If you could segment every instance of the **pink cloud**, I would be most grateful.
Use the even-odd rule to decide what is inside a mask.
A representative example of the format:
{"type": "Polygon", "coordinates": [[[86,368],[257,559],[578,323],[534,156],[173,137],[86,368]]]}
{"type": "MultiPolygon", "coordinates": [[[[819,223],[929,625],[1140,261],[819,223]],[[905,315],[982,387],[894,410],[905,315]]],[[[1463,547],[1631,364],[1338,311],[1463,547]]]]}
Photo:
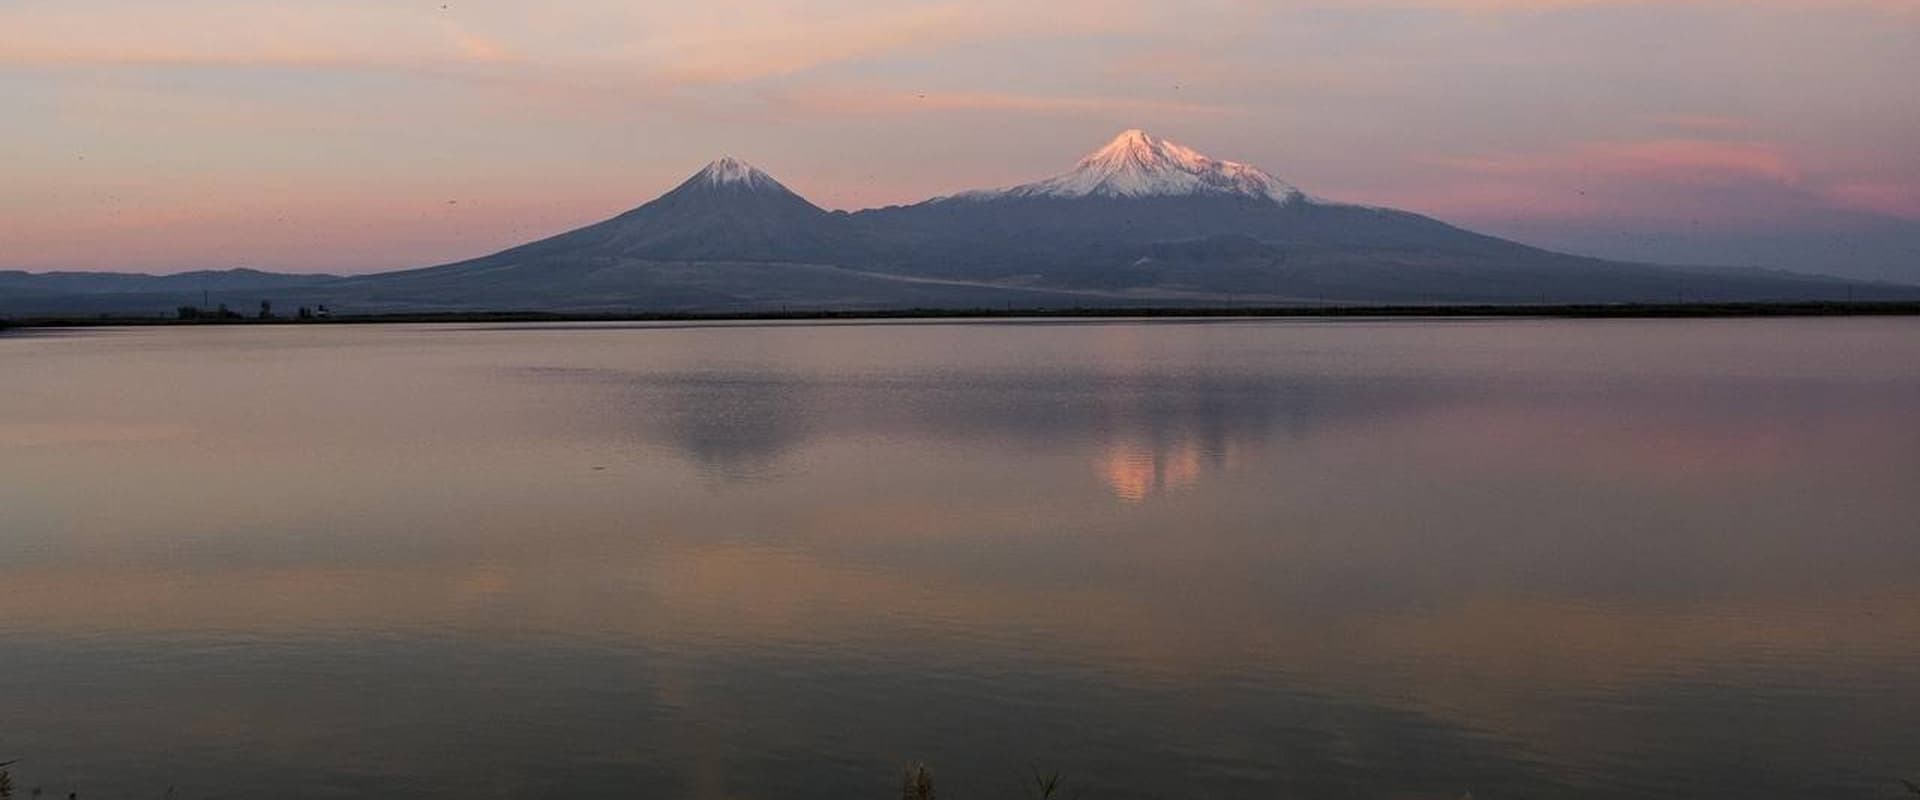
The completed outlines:
{"type": "Polygon", "coordinates": [[[1589,142],[1547,152],[1430,159],[1425,163],[1441,168],[1421,175],[1418,182],[1363,195],[1357,199],[1410,208],[1472,224],[1504,224],[1522,221],[1626,221],[1645,229],[1668,230],[1705,226],[1727,230],[1759,230],[1791,219],[1802,225],[1839,224],[1835,211],[1862,212],[1920,220],[1920,182],[1885,177],[1857,178],[1815,171],[1779,145],[1767,142],[1661,138],[1640,140],[1589,142]]]}
{"type": "Polygon", "coordinates": [[[1731,134],[1750,130],[1755,126],[1752,120],[1736,117],[1708,114],[1667,114],[1654,116],[1651,120],[1664,128],[1676,129],[1697,134],[1731,134]]]}
{"type": "Polygon", "coordinates": [[[480,255],[610,216],[625,199],[589,196],[558,202],[539,193],[539,186],[507,184],[472,193],[451,185],[396,186],[383,193],[368,193],[360,186],[301,179],[286,183],[265,180],[253,185],[224,185],[197,202],[167,202],[151,187],[128,184],[112,187],[115,199],[65,211],[28,209],[0,216],[0,241],[7,244],[0,268],[134,270],[168,271],[245,266],[292,271],[322,270],[351,272],[420,266],[480,255]]]}
{"type": "Polygon", "coordinates": [[[809,113],[833,115],[872,115],[954,111],[1004,111],[1039,114],[1079,114],[1083,113],[1212,115],[1237,113],[1236,109],[1211,104],[1165,101],[1131,97],[1036,95],[1003,92],[947,91],[916,92],[887,89],[813,88],[765,95],[777,106],[809,113]]]}
{"type": "Polygon", "coordinates": [[[501,42],[470,30],[449,19],[420,11],[373,5],[337,4],[308,8],[259,4],[210,4],[197,10],[158,4],[92,9],[79,5],[20,10],[0,9],[0,63],[39,66],[239,66],[258,65],[324,68],[379,69],[476,62],[495,63],[514,60],[514,53],[501,42]]]}
{"type": "Polygon", "coordinates": [[[1665,183],[1718,183],[1763,180],[1792,185],[1801,181],[1801,170],[1777,147],[1768,143],[1690,139],[1658,139],[1637,141],[1589,142],[1551,153],[1442,159],[1437,161],[1467,174],[1489,177],[1561,178],[1610,177],[1650,178],[1665,183]]]}
{"type": "Polygon", "coordinates": [[[1804,167],[1782,148],[1772,143],[1679,138],[1587,142],[1547,152],[1430,159],[1425,162],[1441,170],[1422,174],[1421,183],[1360,198],[1470,221],[1515,220],[1633,219],[1661,225],[1686,224],[1750,225],[1790,213],[1796,208],[1822,207],[1825,203],[1804,167]]]}
{"type": "Polygon", "coordinates": [[[1840,183],[1826,187],[1822,190],[1823,197],[1836,207],[1920,220],[1920,182],[1853,181],[1840,183]]]}
{"type": "Polygon", "coordinates": [[[1619,7],[1666,7],[1683,6],[1781,10],[1810,10],[1830,12],[1861,11],[1894,15],[1914,15],[1920,11],[1920,6],[1909,0],[1350,0],[1344,5],[1383,8],[1420,8],[1469,13],[1543,12],[1569,9],[1619,7]]]}

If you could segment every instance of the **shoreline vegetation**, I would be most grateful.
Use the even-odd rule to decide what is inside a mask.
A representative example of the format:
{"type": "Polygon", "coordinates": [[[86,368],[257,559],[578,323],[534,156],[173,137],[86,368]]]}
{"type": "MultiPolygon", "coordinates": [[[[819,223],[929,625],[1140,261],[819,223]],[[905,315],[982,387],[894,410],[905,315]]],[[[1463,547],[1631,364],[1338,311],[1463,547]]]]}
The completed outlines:
{"type": "Polygon", "coordinates": [[[290,317],[115,315],[24,316],[0,319],[0,330],[27,328],[202,325],[321,325],[423,323],[515,323],[852,321],[1007,319],[1061,319],[1374,318],[1565,318],[1569,319],[1732,318],[1861,316],[1920,316],[1920,302],[1835,302],[1493,305],[1332,305],[1248,307],[1151,307],[839,309],[682,312],[573,312],[481,311],[338,314],[326,318],[290,317]]]}
{"type": "MultiPolygon", "coordinates": [[[[932,773],[924,763],[907,764],[902,781],[901,800],[938,800],[932,773]]],[[[1030,782],[1025,787],[1025,796],[1038,800],[1062,800],[1066,786],[1060,772],[1044,772],[1036,767],[1030,770],[1030,782]]],[[[0,800],[14,800],[17,789],[12,778],[11,767],[18,763],[18,759],[0,762],[0,800]]],[[[1895,778],[1911,796],[1920,797],[1920,785],[1910,780],[1895,778]]],[[[33,787],[28,795],[35,800],[40,800],[45,794],[45,787],[33,787]]],[[[168,786],[162,797],[169,800],[175,797],[175,787],[168,786]]],[[[79,800],[78,791],[70,791],[66,796],[68,800],[79,800]]],[[[1080,800],[1084,795],[1078,792],[1070,796],[1073,800],[1080,800]]],[[[1463,800],[1471,800],[1473,795],[1469,792],[1462,796],[1463,800]]]]}

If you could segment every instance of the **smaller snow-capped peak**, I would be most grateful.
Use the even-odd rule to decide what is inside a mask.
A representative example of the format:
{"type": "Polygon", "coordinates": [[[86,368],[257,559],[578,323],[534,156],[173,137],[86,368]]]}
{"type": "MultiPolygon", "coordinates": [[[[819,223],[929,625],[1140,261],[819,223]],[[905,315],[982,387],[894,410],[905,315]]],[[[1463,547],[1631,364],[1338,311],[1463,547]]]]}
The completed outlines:
{"type": "Polygon", "coordinates": [[[1216,160],[1183,145],[1154,137],[1139,129],[1130,129],[1079,162],[1072,171],[1042,181],[1001,190],[971,193],[972,197],[1012,196],[1019,197],[1142,197],[1208,195],[1232,195],[1264,198],[1283,204],[1305,199],[1305,195],[1297,188],[1253,166],[1236,162],[1216,160]]]}
{"type": "Polygon", "coordinates": [[[744,161],[728,156],[716,160],[710,163],[694,176],[693,181],[709,186],[739,186],[749,188],[785,188],[765,172],[744,161]]]}

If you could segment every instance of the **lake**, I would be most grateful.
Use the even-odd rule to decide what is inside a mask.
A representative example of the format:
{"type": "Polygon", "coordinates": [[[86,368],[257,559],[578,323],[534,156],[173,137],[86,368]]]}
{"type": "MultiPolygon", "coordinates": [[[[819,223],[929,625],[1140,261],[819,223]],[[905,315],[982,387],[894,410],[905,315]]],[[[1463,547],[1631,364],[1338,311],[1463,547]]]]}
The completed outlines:
{"type": "Polygon", "coordinates": [[[907,762],[927,762],[942,798],[1020,797],[1038,767],[1091,800],[1114,798],[1896,798],[1920,761],[1920,319],[1781,321],[1279,320],[128,328],[0,335],[0,760],[18,758],[16,784],[84,798],[437,797],[892,798],[907,762]]]}

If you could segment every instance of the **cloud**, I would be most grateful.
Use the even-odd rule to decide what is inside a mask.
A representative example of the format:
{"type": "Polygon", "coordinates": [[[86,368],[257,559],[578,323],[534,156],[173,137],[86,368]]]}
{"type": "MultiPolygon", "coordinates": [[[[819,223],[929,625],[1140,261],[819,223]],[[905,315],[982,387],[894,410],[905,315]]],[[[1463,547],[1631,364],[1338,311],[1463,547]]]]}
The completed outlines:
{"type": "Polygon", "coordinates": [[[1654,115],[1651,120],[1661,127],[1690,132],[1696,134],[1729,134],[1749,131],[1755,126],[1752,120],[1739,117],[1699,113],[1694,114],[1668,114],[1654,115]]]}
{"type": "Polygon", "coordinates": [[[1916,220],[1920,220],[1920,180],[1906,181],[1867,180],[1863,181],[1847,181],[1824,187],[1820,192],[1833,206],[1916,220]]]}
{"type": "Polygon", "coordinates": [[[1907,0],[1350,0],[1336,4],[1312,0],[1280,0],[1269,3],[1249,3],[1270,7],[1312,5],[1344,8],[1421,9],[1481,14],[1504,13],[1531,13],[1594,8],[1637,8],[1668,9],[1682,7],[1718,8],[1748,11],[1781,10],[1810,10],[1835,13],[1860,11],[1907,16],[1916,13],[1916,4],[1907,0]]]}
{"type": "Polygon", "coordinates": [[[1764,180],[1793,185],[1801,181],[1801,171],[1777,146],[1762,142],[1722,141],[1699,139],[1659,139],[1639,141],[1591,142],[1550,153],[1439,159],[1435,161],[1474,175],[1513,177],[1564,177],[1569,176],[1636,177],[1666,182],[1719,183],[1733,181],[1764,180]]]}
{"type": "Polygon", "coordinates": [[[793,73],[811,68],[916,47],[936,47],[992,35],[996,26],[990,20],[959,5],[889,7],[875,12],[824,19],[766,20],[755,26],[733,25],[679,32],[648,41],[644,50],[663,75],[681,83],[739,82],[793,73]]]}
{"type": "Polygon", "coordinates": [[[158,4],[87,3],[29,3],[0,9],[0,64],[33,66],[122,65],[365,67],[370,68],[439,63],[491,62],[509,59],[510,51],[498,42],[468,30],[453,21],[397,6],[347,3],[300,6],[282,4],[193,2],[158,4]]]}
{"type": "Polygon", "coordinates": [[[1118,96],[1070,96],[968,91],[942,91],[918,92],[881,88],[850,88],[822,87],[768,94],[768,99],[777,107],[810,114],[833,115],[883,115],[959,111],[963,112],[990,111],[1030,114],[1085,114],[1090,113],[1124,115],[1164,114],[1212,115],[1241,113],[1239,109],[1223,105],[1118,96]]]}
{"type": "Polygon", "coordinates": [[[580,0],[530,8],[503,0],[463,0],[456,8],[432,3],[407,5],[362,0],[304,3],[186,0],[164,3],[124,0],[22,0],[0,8],[0,63],[17,65],[178,64],[357,66],[500,60],[534,57],[547,62],[614,61],[644,67],[659,75],[694,83],[750,81],[881,55],[925,57],[946,47],[981,42],[1021,42],[1118,34],[1186,37],[1191,43],[1241,38],[1274,16],[1326,11],[1354,14],[1416,10],[1485,15],[1609,8],[1657,11],[1687,8],[1755,13],[1772,10],[1887,15],[1920,21],[1920,4],[1907,0],[1342,0],[1199,0],[1174,7],[1134,0],[983,0],[900,3],[859,0],[725,0],[697,5],[580,0]]]}
{"type": "Polygon", "coordinates": [[[501,43],[483,36],[463,31],[456,28],[451,31],[452,39],[458,47],[464,61],[479,63],[509,63],[519,61],[521,56],[501,43]]]}
{"type": "Polygon", "coordinates": [[[32,2],[0,9],[0,64],[39,66],[108,65],[137,66],[168,65],[285,66],[356,68],[527,60],[587,66],[621,63],[654,78],[692,84],[747,82],[884,54],[919,52],[970,42],[1051,35],[1073,36],[1135,28],[1144,17],[1129,10],[1131,4],[1068,0],[1041,4],[996,0],[903,4],[737,0],[694,8],[661,4],[630,5],[596,0],[551,6],[532,18],[499,1],[467,0],[457,15],[442,7],[352,1],[305,4],[197,0],[160,4],[105,0],[74,0],[60,3],[32,2]]]}
{"type": "Polygon", "coordinates": [[[1894,179],[1851,179],[1840,173],[1813,172],[1784,146],[1772,142],[1661,138],[1657,139],[1585,142],[1540,152],[1424,159],[1429,169],[1398,185],[1358,199],[1410,208],[1475,225],[1502,225],[1524,221],[1624,221],[1652,230],[1677,230],[1708,226],[1724,230],[1762,230],[1788,223],[1816,227],[1834,222],[1833,211],[1858,211],[1920,219],[1920,184],[1894,179]]]}

